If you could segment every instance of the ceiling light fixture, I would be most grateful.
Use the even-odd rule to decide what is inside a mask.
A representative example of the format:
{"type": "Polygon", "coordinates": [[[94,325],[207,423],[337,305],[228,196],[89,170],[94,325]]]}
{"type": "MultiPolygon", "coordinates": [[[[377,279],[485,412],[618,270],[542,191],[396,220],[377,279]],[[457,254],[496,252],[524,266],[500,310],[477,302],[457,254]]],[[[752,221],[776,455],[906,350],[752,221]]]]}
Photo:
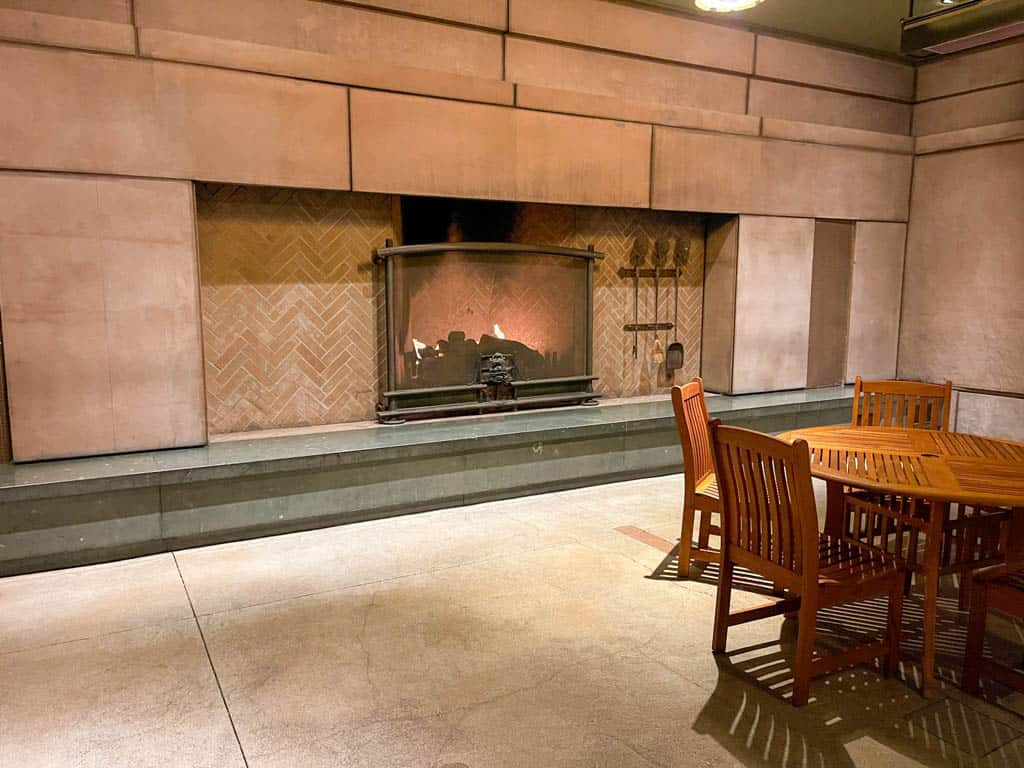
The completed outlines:
{"type": "Polygon", "coordinates": [[[715,12],[732,12],[750,9],[765,1],[763,0],[695,0],[696,7],[701,10],[715,12]]]}

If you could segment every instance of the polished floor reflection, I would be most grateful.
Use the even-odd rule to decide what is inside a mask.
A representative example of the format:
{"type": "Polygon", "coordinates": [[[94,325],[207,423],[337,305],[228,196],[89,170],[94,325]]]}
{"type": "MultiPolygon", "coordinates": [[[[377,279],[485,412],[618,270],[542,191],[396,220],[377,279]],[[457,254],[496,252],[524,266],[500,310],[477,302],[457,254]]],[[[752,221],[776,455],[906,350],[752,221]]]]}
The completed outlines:
{"type": "MultiPolygon", "coordinates": [[[[714,590],[713,567],[680,582],[672,548],[678,536],[680,476],[571,491],[192,550],[117,563],[0,580],[0,766],[312,766],[468,766],[809,766],[1024,766],[1024,722],[1006,691],[988,689],[985,700],[965,696],[957,687],[964,626],[953,598],[943,601],[939,697],[925,701],[912,689],[919,640],[913,629],[918,602],[908,601],[903,679],[885,679],[863,666],[816,680],[809,705],[796,711],[787,702],[794,625],[780,618],[734,629],[727,655],[716,658],[709,651],[714,590]]],[[[868,603],[822,615],[819,628],[823,647],[878,629],[883,608],[868,603]]],[[[763,586],[751,578],[735,599],[757,605],[763,586]]]]}

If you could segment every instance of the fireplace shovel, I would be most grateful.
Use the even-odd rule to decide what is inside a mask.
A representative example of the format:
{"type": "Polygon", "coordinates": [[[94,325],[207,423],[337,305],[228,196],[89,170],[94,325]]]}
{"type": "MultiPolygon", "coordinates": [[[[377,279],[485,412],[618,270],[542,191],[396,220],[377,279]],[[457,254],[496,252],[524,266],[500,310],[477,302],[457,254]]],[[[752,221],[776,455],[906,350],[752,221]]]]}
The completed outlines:
{"type": "Polygon", "coordinates": [[[685,241],[677,240],[674,255],[674,318],[673,331],[675,339],[666,349],[665,358],[666,376],[671,379],[675,370],[679,369],[683,366],[684,358],[684,346],[678,339],[678,315],[679,293],[679,273],[685,261],[685,254],[689,248],[688,237],[685,241]]]}

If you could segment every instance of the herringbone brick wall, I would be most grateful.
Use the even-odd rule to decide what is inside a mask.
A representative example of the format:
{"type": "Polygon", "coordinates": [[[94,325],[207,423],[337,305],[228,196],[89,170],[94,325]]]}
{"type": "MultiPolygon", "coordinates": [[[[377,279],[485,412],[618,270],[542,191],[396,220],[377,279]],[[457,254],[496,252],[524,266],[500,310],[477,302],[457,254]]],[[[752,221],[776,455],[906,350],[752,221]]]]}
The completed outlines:
{"type": "Polygon", "coordinates": [[[378,343],[371,251],[393,237],[391,196],[214,184],[196,184],[208,420],[210,434],[358,421],[372,418],[377,397],[378,343]]]}
{"type": "MultiPolygon", "coordinates": [[[[390,195],[196,184],[209,432],[213,434],[358,421],[372,418],[378,397],[382,338],[378,308],[381,298],[370,264],[372,249],[395,237],[390,195]]],[[[675,381],[685,381],[699,372],[704,260],[702,219],[695,215],[644,210],[524,204],[513,238],[520,242],[585,248],[590,243],[607,257],[595,268],[594,371],[601,378],[596,387],[607,397],[644,395],[667,390],[673,382],[664,378],[652,360],[654,334],[641,334],[638,360],[632,357],[632,337],[621,328],[633,319],[632,280],[618,275],[636,246],[650,254],[656,241],[673,242],[688,234],[692,244],[679,289],[679,338],[687,348],[684,368],[676,373],[675,381]]],[[[643,279],[640,292],[640,321],[654,321],[654,281],[643,279]]],[[[672,284],[667,278],[660,285],[660,320],[672,320],[672,284]]],[[[673,339],[671,333],[661,333],[663,347],[673,339]]]]}

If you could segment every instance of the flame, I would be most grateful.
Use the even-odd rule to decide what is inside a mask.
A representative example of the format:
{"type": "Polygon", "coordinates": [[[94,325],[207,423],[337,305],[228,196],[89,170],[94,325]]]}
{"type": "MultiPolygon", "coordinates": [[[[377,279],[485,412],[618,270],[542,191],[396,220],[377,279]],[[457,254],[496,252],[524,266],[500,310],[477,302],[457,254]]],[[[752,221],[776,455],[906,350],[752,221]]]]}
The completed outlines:
{"type": "Polygon", "coordinates": [[[426,349],[428,345],[422,342],[415,338],[413,338],[412,341],[416,356],[418,360],[422,360],[421,350],[426,349]]]}
{"type": "Polygon", "coordinates": [[[506,337],[504,333],[496,322],[493,326],[493,333],[496,338],[504,340],[506,337]]]}

